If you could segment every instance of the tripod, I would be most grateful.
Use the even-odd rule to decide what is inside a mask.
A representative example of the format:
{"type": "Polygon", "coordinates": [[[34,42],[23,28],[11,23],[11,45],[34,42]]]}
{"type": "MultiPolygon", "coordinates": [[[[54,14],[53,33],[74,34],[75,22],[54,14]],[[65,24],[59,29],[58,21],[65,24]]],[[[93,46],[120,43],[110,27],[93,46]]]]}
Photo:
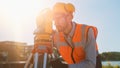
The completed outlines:
{"type": "Polygon", "coordinates": [[[51,47],[48,45],[45,44],[48,43],[49,43],[51,46],[52,49],[52,42],[52,41],[50,37],[52,35],[44,34],[44,37],[43,34],[36,34],[35,38],[34,39],[35,43],[34,41],[34,45],[35,53],[33,54],[31,53],[27,61],[26,62],[25,66],[23,67],[26,68],[34,68],[32,67],[37,68],[48,68],[48,62],[49,58],[48,60],[48,54],[46,50],[47,50],[47,47],[51,47]],[[51,44],[50,44],[50,43],[51,43],[51,44]]]}
{"type": "Polygon", "coordinates": [[[31,67],[38,68],[47,68],[48,67],[48,63],[47,63],[49,59],[48,60],[49,47],[51,47],[50,49],[52,49],[52,33],[53,29],[52,31],[52,13],[51,9],[47,8],[43,10],[42,10],[38,16],[37,16],[36,20],[37,28],[34,33],[35,37],[34,38],[34,45],[35,53],[34,54],[30,54],[30,56],[26,62],[25,66],[23,67],[26,68],[33,68],[31,67]],[[47,44],[45,43],[50,43],[48,44],[47,44]],[[51,44],[50,46],[49,44],[50,44],[51,44]]]}

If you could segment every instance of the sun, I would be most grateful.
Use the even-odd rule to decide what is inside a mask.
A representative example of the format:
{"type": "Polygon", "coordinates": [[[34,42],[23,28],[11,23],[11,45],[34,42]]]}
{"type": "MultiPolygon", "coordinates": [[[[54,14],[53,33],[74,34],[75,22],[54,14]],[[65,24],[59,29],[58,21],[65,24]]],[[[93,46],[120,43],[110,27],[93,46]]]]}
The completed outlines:
{"type": "Polygon", "coordinates": [[[36,19],[37,14],[39,14],[39,13],[42,9],[50,7],[49,1],[51,0],[9,0],[11,1],[7,0],[8,1],[4,0],[6,1],[3,0],[3,8],[5,12],[3,13],[6,15],[4,15],[6,18],[6,23],[3,24],[7,25],[6,24],[11,28],[14,35],[13,39],[14,38],[16,40],[20,40],[24,39],[21,37],[25,34],[23,34],[25,30],[28,26],[31,27],[36,24],[35,21],[36,23],[35,19],[36,21],[35,17],[36,19]]]}

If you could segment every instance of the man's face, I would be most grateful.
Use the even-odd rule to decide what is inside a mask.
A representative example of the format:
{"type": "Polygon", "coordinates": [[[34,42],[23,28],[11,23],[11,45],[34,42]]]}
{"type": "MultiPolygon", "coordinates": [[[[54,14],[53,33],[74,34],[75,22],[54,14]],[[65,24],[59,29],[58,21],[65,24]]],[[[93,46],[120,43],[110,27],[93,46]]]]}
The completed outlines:
{"type": "Polygon", "coordinates": [[[54,19],[55,25],[58,31],[61,32],[62,32],[66,29],[67,25],[67,18],[66,20],[67,16],[66,14],[57,13],[59,14],[55,14],[53,18],[54,19]]]}

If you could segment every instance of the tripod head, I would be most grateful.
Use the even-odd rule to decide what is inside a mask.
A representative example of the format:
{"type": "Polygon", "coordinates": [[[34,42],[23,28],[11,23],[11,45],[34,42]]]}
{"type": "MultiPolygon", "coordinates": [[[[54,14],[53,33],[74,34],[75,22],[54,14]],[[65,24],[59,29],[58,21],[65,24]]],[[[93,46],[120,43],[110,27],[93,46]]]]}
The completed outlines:
{"type": "Polygon", "coordinates": [[[38,51],[42,51],[46,50],[45,47],[52,47],[48,45],[52,43],[52,30],[53,32],[52,27],[52,12],[49,8],[45,8],[47,9],[42,10],[38,16],[37,17],[36,22],[37,28],[34,32],[35,37],[34,38],[34,48],[36,49],[37,48],[38,50],[38,46],[42,48],[38,51]]]}

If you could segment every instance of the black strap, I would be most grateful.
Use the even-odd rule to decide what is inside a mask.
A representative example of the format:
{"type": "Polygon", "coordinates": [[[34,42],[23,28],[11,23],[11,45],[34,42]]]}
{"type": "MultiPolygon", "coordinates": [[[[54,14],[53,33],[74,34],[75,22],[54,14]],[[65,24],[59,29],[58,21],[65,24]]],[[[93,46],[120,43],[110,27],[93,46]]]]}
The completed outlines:
{"type": "Polygon", "coordinates": [[[71,42],[71,38],[69,43],[69,41],[65,36],[64,38],[65,40],[68,45],[72,48],[71,57],[74,63],[75,63],[74,57],[73,57],[74,45],[72,41],[71,42]]]}

